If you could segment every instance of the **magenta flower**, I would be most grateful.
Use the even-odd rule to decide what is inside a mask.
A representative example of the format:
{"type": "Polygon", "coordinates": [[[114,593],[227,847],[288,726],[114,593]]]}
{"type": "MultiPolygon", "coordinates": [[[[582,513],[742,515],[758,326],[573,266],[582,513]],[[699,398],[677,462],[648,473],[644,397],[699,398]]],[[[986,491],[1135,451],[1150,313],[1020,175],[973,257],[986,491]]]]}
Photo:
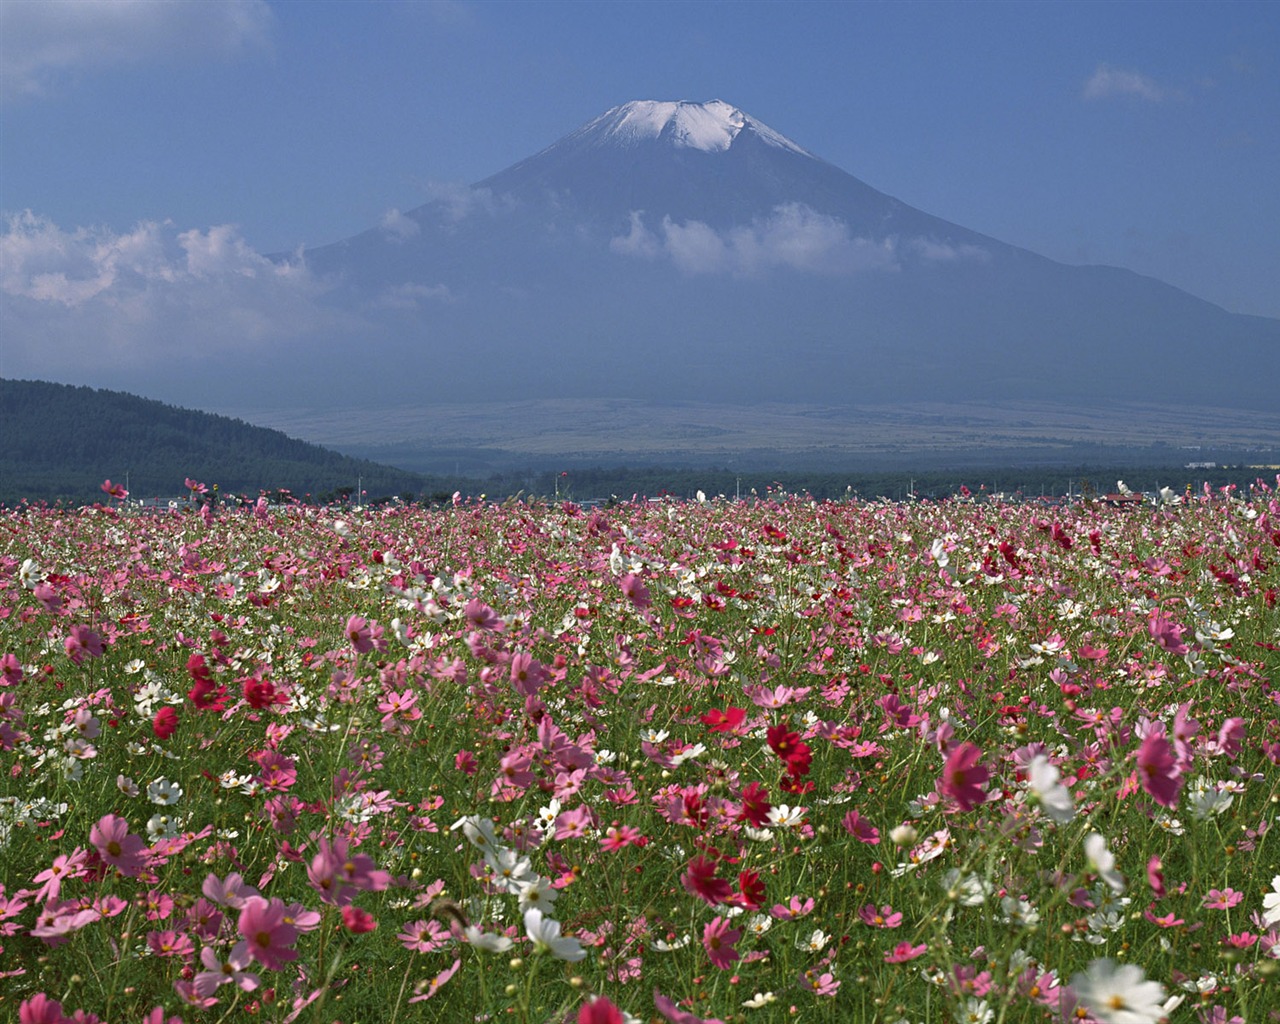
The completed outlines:
{"type": "Polygon", "coordinates": [[[146,845],[141,838],[130,833],[127,820],[108,813],[91,828],[89,838],[103,861],[129,877],[137,876],[146,864],[146,845]]]}
{"type": "Polygon", "coordinates": [[[877,845],[880,841],[880,831],[875,827],[855,809],[848,812],[842,822],[844,829],[861,841],[869,845],[877,845]]]}
{"type": "Polygon", "coordinates": [[[682,884],[689,893],[713,906],[717,904],[729,902],[734,892],[732,884],[716,876],[716,863],[703,855],[698,855],[691,860],[685,872],[681,877],[682,884]]]}
{"type": "Polygon", "coordinates": [[[1137,755],[1138,775],[1143,788],[1157,803],[1169,808],[1176,807],[1182,782],[1172,747],[1163,734],[1149,733],[1140,745],[1137,755]]]}
{"type": "Polygon", "coordinates": [[[577,1024],[624,1024],[624,1018],[621,1012],[607,997],[597,995],[581,1006],[577,1018],[577,1024]]]}
{"type": "Polygon", "coordinates": [[[741,930],[730,929],[728,919],[718,916],[705,926],[703,934],[703,944],[713,965],[722,970],[728,969],[740,957],[735,947],[742,934],[741,930]]]}
{"type": "Polygon", "coordinates": [[[71,1018],[64,1015],[60,1001],[51,999],[42,992],[40,992],[19,1004],[19,1024],[71,1024],[71,1018]]]}
{"type": "Polygon", "coordinates": [[[113,482],[108,478],[102,484],[100,489],[110,497],[118,500],[123,501],[128,497],[129,492],[121,485],[113,482]]]}
{"type": "Polygon", "coordinates": [[[374,649],[372,630],[367,620],[360,616],[351,615],[346,624],[345,633],[354,650],[358,653],[366,653],[374,649]]]}
{"type": "Polygon", "coordinates": [[[298,959],[298,953],[292,946],[299,936],[298,929],[286,921],[285,907],[280,899],[274,898],[269,901],[261,897],[252,897],[246,900],[238,921],[238,930],[247,943],[247,953],[267,970],[280,970],[285,963],[298,959]]]}
{"type": "Polygon", "coordinates": [[[103,642],[100,635],[88,627],[81,625],[71,626],[70,635],[64,640],[64,650],[75,665],[81,665],[86,657],[98,658],[102,656],[104,652],[103,642]]]}
{"type": "Polygon", "coordinates": [[[986,792],[981,787],[988,781],[990,774],[987,768],[980,763],[981,749],[966,741],[954,748],[947,758],[942,775],[938,782],[939,792],[953,800],[961,811],[967,811],[986,800],[986,792]]]}
{"type": "Polygon", "coordinates": [[[873,927],[892,929],[900,926],[903,919],[902,913],[894,911],[890,905],[883,905],[878,911],[874,904],[866,904],[859,912],[859,918],[866,924],[873,927]]]}

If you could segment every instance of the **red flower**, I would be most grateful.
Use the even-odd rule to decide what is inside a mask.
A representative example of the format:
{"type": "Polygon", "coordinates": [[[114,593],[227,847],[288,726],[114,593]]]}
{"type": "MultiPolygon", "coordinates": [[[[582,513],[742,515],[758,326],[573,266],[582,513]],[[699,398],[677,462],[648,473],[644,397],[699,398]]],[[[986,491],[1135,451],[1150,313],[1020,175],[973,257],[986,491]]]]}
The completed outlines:
{"type": "Polygon", "coordinates": [[[744,708],[731,707],[722,712],[718,709],[713,709],[699,717],[703,724],[708,726],[710,732],[734,732],[747,716],[744,708]]]}
{"type": "Polygon", "coordinates": [[[759,782],[753,782],[743,790],[741,795],[742,807],[739,816],[758,828],[765,828],[768,823],[768,816],[771,806],[768,800],[768,791],[759,782]]]}
{"type": "Polygon", "coordinates": [[[154,717],[152,725],[154,736],[160,740],[167,740],[176,730],[178,722],[178,713],[175,708],[166,706],[160,709],[154,717]]]}
{"type": "Polygon", "coordinates": [[[738,881],[739,891],[735,898],[735,902],[746,909],[757,910],[761,908],[765,892],[765,885],[760,879],[759,872],[748,870],[740,872],[738,881]]]}
{"type": "Polygon", "coordinates": [[[249,677],[243,680],[242,689],[244,698],[253,708],[261,710],[269,707],[276,703],[278,699],[273,683],[268,680],[260,680],[253,677],[249,677]]]}
{"type": "Polygon", "coordinates": [[[348,931],[358,934],[369,932],[377,928],[377,922],[369,913],[353,905],[347,905],[342,908],[341,913],[343,925],[348,931]]]}

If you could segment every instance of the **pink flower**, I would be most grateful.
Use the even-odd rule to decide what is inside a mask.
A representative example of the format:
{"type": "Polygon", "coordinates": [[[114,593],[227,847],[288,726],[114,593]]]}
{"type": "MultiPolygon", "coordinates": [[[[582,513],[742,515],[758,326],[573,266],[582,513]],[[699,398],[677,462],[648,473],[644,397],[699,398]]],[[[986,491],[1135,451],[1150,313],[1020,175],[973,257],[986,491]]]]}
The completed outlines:
{"type": "Polygon", "coordinates": [[[89,837],[102,860],[126,876],[137,876],[146,864],[145,853],[146,845],[141,838],[130,833],[127,821],[120,817],[109,814],[103,817],[91,828],[89,837]]]}
{"type": "Polygon", "coordinates": [[[611,826],[605,831],[605,835],[600,841],[601,848],[613,852],[632,844],[642,848],[649,841],[638,829],[627,825],[611,826]]]}
{"type": "Polygon", "coordinates": [[[979,763],[982,751],[973,744],[965,742],[953,749],[946,761],[942,775],[938,782],[939,792],[955,801],[961,811],[967,811],[986,800],[986,792],[981,787],[989,778],[990,773],[986,767],[979,763]]]}
{"type": "Polygon", "coordinates": [[[718,1018],[702,1018],[690,1012],[681,1010],[671,999],[661,994],[659,990],[655,989],[654,994],[655,1008],[672,1024],[725,1024],[718,1018]]]}
{"type": "Polygon", "coordinates": [[[247,953],[267,970],[280,970],[285,963],[298,959],[298,952],[291,947],[298,937],[298,929],[286,921],[284,902],[277,898],[269,900],[255,896],[246,900],[238,921],[238,930],[247,942],[247,953]]]}
{"type": "Polygon", "coordinates": [[[1163,734],[1149,733],[1140,745],[1137,755],[1138,774],[1143,788],[1157,803],[1170,808],[1176,807],[1182,782],[1171,745],[1163,734]]]}
{"type": "Polygon", "coordinates": [[[556,820],[556,830],[554,838],[559,841],[582,837],[593,827],[595,822],[593,813],[585,804],[578,807],[561,813],[556,820]]]}
{"type": "Polygon", "coordinates": [[[927,951],[927,944],[922,944],[913,947],[908,941],[899,942],[884,958],[885,963],[902,963],[918,958],[927,951]]]}
{"type": "Polygon", "coordinates": [[[884,905],[877,911],[875,904],[866,904],[859,912],[859,918],[866,924],[873,927],[892,929],[900,926],[903,919],[902,913],[894,911],[890,905],[884,905]]]}
{"type": "Polygon", "coordinates": [[[742,934],[741,930],[730,929],[728,919],[718,916],[705,926],[703,934],[703,944],[713,965],[722,970],[727,969],[740,958],[735,946],[742,934]]]}
{"type": "Polygon", "coordinates": [[[69,855],[57,855],[52,866],[34,876],[33,882],[42,884],[35,894],[36,901],[56,901],[59,895],[61,882],[66,879],[82,877],[85,873],[84,865],[88,854],[79,846],[69,855]]]}
{"type": "Polygon", "coordinates": [[[1189,650],[1188,646],[1182,642],[1182,635],[1186,628],[1181,625],[1161,616],[1157,612],[1152,614],[1148,621],[1148,631],[1153,640],[1163,649],[1170,654],[1181,655],[1187,654],[1189,650]]]}
{"type": "Polygon", "coordinates": [[[1243,898],[1243,894],[1228,887],[1224,890],[1212,889],[1206,894],[1203,904],[1206,908],[1211,909],[1227,910],[1239,904],[1243,898]]]}
{"type": "Polygon", "coordinates": [[[345,633],[354,650],[358,653],[366,653],[374,649],[372,629],[365,618],[353,614],[348,620],[345,627],[345,633]]]}
{"type": "Polygon", "coordinates": [[[1162,870],[1163,866],[1160,857],[1153,855],[1148,862],[1147,869],[1147,877],[1149,884],[1157,898],[1163,898],[1166,894],[1162,870]]]}
{"type": "Polygon", "coordinates": [[[461,963],[461,958],[456,958],[452,965],[445,969],[432,979],[426,989],[410,999],[409,1003],[421,1002],[432,998],[446,982],[452,978],[459,968],[461,963]]]}
{"type": "Polygon", "coordinates": [[[441,947],[450,937],[448,930],[435,921],[425,920],[418,920],[407,925],[397,937],[408,951],[419,953],[429,953],[441,947]]]}
{"type": "Polygon", "coordinates": [[[833,973],[827,972],[820,973],[812,970],[803,972],[799,977],[799,982],[801,986],[810,990],[816,995],[829,996],[834,996],[841,985],[834,977],[833,973]]]}
{"type": "Polygon", "coordinates": [[[100,489],[110,497],[121,501],[125,500],[129,493],[122,485],[115,484],[108,478],[102,484],[100,489]]]}
{"type": "Polygon", "coordinates": [[[629,573],[621,578],[620,586],[627,599],[638,609],[646,609],[651,607],[652,601],[650,592],[641,579],[634,574],[629,573]]]}
{"type": "Polygon", "coordinates": [[[225,961],[220,960],[213,948],[205,946],[199,957],[206,970],[197,973],[192,981],[193,991],[201,998],[209,998],[221,984],[231,983],[246,991],[253,991],[260,983],[258,976],[246,970],[250,964],[247,942],[242,941],[235,944],[225,961]]]}

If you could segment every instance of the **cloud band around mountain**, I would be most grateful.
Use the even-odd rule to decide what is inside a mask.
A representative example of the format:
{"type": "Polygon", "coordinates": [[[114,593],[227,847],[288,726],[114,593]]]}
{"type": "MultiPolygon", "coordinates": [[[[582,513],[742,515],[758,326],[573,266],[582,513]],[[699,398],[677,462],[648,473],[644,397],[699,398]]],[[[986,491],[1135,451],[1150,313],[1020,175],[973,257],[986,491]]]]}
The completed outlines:
{"type": "Polygon", "coordinates": [[[769,217],[755,220],[750,226],[720,231],[700,220],[677,222],[665,215],[657,231],[647,228],[642,211],[632,211],[628,233],[611,238],[610,248],[614,253],[648,259],[666,258],[687,274],[727,274],[754,277],[776,268],[832,276],[899,270],[904,253],[926,263],[990,259],[987,251],[971,244],[958,245],[918,237],[904,243],[894,236],[879,240],[854,235],[844,222],[799,203],[779,204],[769,217]]]}

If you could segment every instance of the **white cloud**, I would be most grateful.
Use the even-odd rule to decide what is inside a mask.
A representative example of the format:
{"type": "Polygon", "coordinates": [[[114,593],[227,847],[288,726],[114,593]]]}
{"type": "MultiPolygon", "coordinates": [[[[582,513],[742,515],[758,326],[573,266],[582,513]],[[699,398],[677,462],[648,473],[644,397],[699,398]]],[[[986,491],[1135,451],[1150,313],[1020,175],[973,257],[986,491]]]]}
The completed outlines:
{"type": "Polygon", "coordinates": [[[1083,87],[1083,97],[1088,100],[1094,100],[1127,95],[1154,102],[1158,102],[1165,98],[1165,91],[1152,79],[1136,71],[1118,68],[1103,64],[1099,66],[1083,87]]]}
{"type": "Polygon", "coordinates": [[[156,0],[45,0],[41,2],[0,2],[0,97],[43,95],[67,78],[112,67],[148,62],[172,63],[207,57],[235,57],[245,52],[269,50],[273,16],[265,0],[221,0],[217,2],[162,2],[156,0]]]}
{"type": "Polygon", "coordinates": [[[618,254],[655,258],[661,250],[661,244],[655,235],[644,226],[643,219],[643,211],[630,211],[630,228],[627,235],[613,237],[610,242],[610,250],[618,254]]]}
{"type": "Polygon", "coordinates": [[[686,273],[728,273],[750,277],[779,266],[812,273],[839,275],[898,268],[895,239],[880,241],[853,236],[845,223],[798,203],[779,205],[768,218],[758,219],[750,225],[722,232],[701,221],[674,222],[669,216],[663,219],[660,235],[644,226],[642,212],[632,212],[629,233],[611,239],[610,247],[615,253],[651,258],[663,254],[686,273]]]}
{"type": "Polygon", "coordinates": [[[933,262],[954,262],[962,260],[970,260],[984,262],[991,258],[990,251],[971,244],[953,245],[949,243],[919,237],[911,240],[910,244],[923,260],[933,262]]]}
{"type": "Polygon", "coordinates": [[[453,302],[455,298],[445,284],[429,285],[411,282],[384,288],[374,303],[378,308],[391,309],[415,310],[425,301],[453,302]]]}
{"type": "Polygon", "coordinates": [[[457,223],[477,212],[492,214],[505,207],[510,207],[514,201],[508,196],[496,197],[490,189],[473,187],[459,182],[429,181],[423,187],[430,199],[441,206],[446,223],[457,223]]]}
{"type": "Polygon", "coordinates": [[[29,211],[9,218],[0,237],[0,294],[4,297],[0,328],[5,338],[4,373],[40,376],[96,367],[144,367],[175,359],[208,358],[259,351],[265,343],[304,339],[353,320],[322,302],[328,287],[310,272],[300,256],[278,263],[257,254],[231,225],[177,232],[170,223],[144,222],[120,234],[105,228],[66,230],[29,211]]]}
{"type": "Polygon", "coordinates": [[[391,208],[383,216],[381,222],[382,229],[392,240],[403,241],[416,237],[421,233],[421,227],[417,221],[405,215],[397,208],[391,208]]]}

